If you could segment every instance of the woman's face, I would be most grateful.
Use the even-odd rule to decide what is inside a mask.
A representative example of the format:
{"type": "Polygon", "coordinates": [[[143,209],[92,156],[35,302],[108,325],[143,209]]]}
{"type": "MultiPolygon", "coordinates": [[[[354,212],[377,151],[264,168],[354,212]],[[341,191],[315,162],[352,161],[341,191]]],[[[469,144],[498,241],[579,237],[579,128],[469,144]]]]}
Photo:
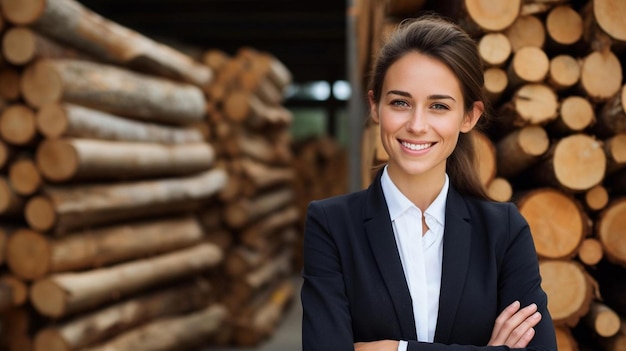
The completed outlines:
{"type": "Polygon", "coordinates": [[[379,103],[373,102],[373,92],[369,92],[370,107],[373,120],[380,125],[382,143],[389,156],[388,167],[391,176],[401,177],[426,176],[426,179],[441,179],[446,170],[446,160],[454,150],[460,132],[469,132],[474,126],[482,113],[483,107],[482,103],[475,103],[471,112],[465,114],[463,98],[459,82],[454,74],[445,64],[434,58],[416,52],[412,52],[405,55],[389,67],[384,79],[379,103]]]}

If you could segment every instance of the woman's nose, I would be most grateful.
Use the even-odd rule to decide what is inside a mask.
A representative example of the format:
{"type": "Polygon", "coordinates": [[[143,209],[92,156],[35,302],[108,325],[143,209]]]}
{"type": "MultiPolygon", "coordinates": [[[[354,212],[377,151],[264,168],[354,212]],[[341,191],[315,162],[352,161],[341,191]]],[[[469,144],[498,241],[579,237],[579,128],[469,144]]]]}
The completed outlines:
{"type": "Polygon", "coordinates": [[[406,126],[408,131],[415,133],[425,133],[428,129],[427,117],[425,115],[423,111],[415,110],[408,121],[406,126]]]}

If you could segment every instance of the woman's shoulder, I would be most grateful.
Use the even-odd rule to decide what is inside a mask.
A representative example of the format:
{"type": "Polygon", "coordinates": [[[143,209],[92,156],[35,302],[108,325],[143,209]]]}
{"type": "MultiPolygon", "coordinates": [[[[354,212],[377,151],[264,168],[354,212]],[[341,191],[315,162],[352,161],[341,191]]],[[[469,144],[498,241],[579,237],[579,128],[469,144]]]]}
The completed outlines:
{"type": "Polygon", "coordinates": [[[310,202],[309,206],[312,206],[326,208],[334,208],[350,206],[350,207],[355,205],[353,204],[362,202],[365,196],[366,190],[357,191],[341,194],[319,199],[315,199],[310,202]]]}
{"type": "Polygon", "coordinates": [[[505,221],[514,226],[522,225],[526,225],[526,222],[515,203],[511,202],[499,202],[490,200],[471,197],[465,197],[466,203],[474,215],[478,214],[487,221],[493,223],[501,223],[505,221]]]}

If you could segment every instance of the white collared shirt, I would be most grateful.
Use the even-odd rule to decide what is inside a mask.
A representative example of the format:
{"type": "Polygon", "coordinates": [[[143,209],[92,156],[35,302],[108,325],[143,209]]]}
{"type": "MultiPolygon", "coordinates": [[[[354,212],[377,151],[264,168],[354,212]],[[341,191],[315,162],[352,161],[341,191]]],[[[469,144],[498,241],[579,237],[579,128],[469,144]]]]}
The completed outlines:
{"type": "MultiPolygon", "coordinates": [[[[425,342],[433,342],[438,315],[439,299],[441,280],[446,199],[449,187],[449,179],[446,173],[444,184],[439,194],[433,202],[425,211],[424,216],[428,229],[426,233],[422,236],[422,213],[397,187],[388,175],[387,167],[385,167],[381,179],[382,190],[387,203],[395,237],[405,276],[412,300],[413,311],[418,339],[425,342]]],[[[397,351],[405,351],[408,345],[407,341],[401,341],[397,351]]]]}

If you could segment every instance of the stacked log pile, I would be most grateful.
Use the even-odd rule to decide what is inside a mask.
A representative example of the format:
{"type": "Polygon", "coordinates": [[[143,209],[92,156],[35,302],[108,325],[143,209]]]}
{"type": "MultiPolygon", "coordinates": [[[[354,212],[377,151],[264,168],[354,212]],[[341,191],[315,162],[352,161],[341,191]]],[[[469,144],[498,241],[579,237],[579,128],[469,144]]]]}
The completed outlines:
{"type": "MultiPolygon", "coordinates": [[[[626,288],[622,282],[626,269],[626,88],[624,78],[626,27],[623,16],[626,11],[626,2],[619,0],[544,1],[520,0],[506,2],[483,0],[445,1],[437,3],[437,8],[427,8],[424,1],[364,1],[362,19],[373,29],[366,35],[374,45],[360,55],[364,77],[380,42],[374,33],[385,33],[403,18],[418,16],[422,10],[437,10],[461,24],[475,39],[484,62],[486,87],[495,121],[481,132],[474,133],[482,182],[493,200],[515,202],[529,223],[538,253],[544,288],[549,296],[549,307],[557,330],[559,350],[626,350],[626,288]]],[[[370,168],[385,162],[388,157],[378,142],[377,126],[371,125],[363,132],[363,184],[369,184],[373,175],[370,168]]]]}
{"type": "Polygon", "coordinates": [[[274,55],[243,46],[233,56],[214,48],[204,52],[201,60],[216,73],[214,81],[204,89],[208,97],[207,112],[212,122],[211,137],[216,142],[218,155],[228,169],[229,183],[219,197],[223,204],[216,218],[214,209],[208,208],[202,215],[203,222],[224,227],[232,237],[231,248],[225,257],[223,301],[232,314],[230,328],[223,328],[215,342],[243,346],[257,345],[271,335],[278,324],[283,311],[291,302],[295,289],[291,278],[296,271],[295,259],[296,245],[299,237],[298,226],[302,213],[297,206],[294,185],[296,174],[293,165],[294,156],[291,147],[290,127],[293,119],[291,112],[281,105],[285,89],[293,80],[289,71],[274,55]]]}
{"type": "Polygon", "coordinates": [[[293,245],[300,216],[292,187],[294,175],[288,130],[292,116],[281,104],[283,90],[291,81],[290,71],[272,55],[244,47],[233,57],[212,49],[197,59],[102,17],[72,0],[1,1],[2,29],[0,79],[0,268],[1,349],[12,350],[188,350],[213,343],[255,345],[271,335],[293,295],[293,245]]]}

